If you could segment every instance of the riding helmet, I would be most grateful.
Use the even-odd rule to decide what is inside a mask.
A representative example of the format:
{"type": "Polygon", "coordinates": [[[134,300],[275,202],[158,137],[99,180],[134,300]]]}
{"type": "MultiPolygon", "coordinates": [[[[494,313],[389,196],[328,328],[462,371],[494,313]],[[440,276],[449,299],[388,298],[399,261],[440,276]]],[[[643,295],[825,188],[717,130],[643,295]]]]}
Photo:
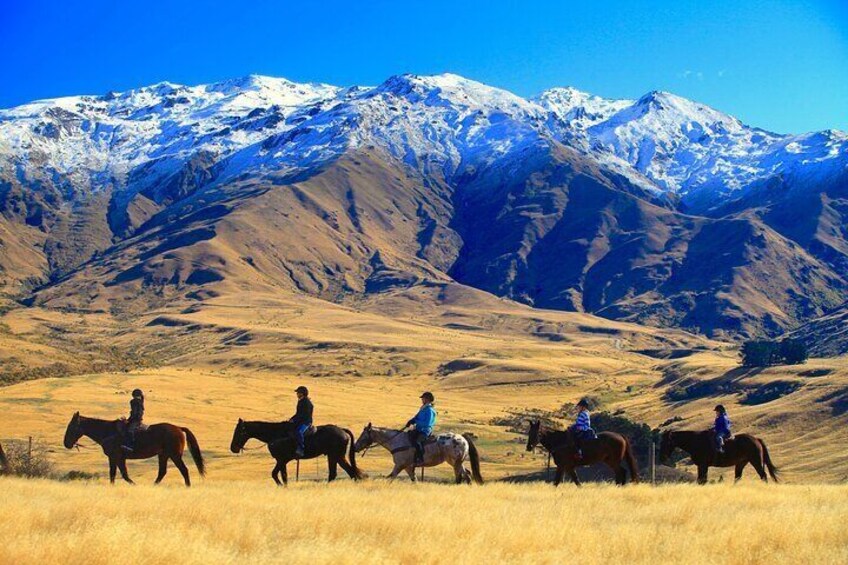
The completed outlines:
{"type": "Polygon", "coordinates": [[[434,395],[430,392],[424,392],[419,398],[424,399],[431,403],[435,401],[434,395]]]}
{"type": "Polygon", "coordinates": [[[132,397],[143,397],[143,391],[140,389],[134,389],[132,392],[132,397]]]}
{"type": "Polygon", "coordinates": [[[591,408],[590,407],[588,401],[584,398],[585,399],[581,399],[577,404],[577,407],[583,407],[587,409],[591,408]]]}
{"type": "Polygon", "coordinates": [[[297,393],[301,393],[307,396],[308,396],[309,392],[306,386],[300,386],[295,389],[296,394],[297,393]]]}
{"type": "Polygon", "coordinates": [[[719,404],[714,408],[714,410],[722,414],[726,414],[727,411],[723,405],[719,404]]]}

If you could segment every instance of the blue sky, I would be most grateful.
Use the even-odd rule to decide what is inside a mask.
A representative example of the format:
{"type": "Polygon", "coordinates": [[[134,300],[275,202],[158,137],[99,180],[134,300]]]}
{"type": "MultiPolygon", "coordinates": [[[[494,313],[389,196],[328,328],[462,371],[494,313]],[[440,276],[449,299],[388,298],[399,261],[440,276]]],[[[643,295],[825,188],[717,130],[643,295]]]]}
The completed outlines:
{"type": "Polygon", "coordinates": [[[431,0],[424,2],[369,0],[363,2],[256,0],[238,2],[97,0],[88,1],[0,0],[0,108],[40,98],[126,89],[162,81],[196,84],[254,73],[342,85],[377,84],[393,74],[453,72],[527,96],[553,86],[574,86],[606,97],[633,98],[652,90],[665,90],[706,103],[754,125],[780,132],[797,132],[829,128],[848,130],[848,0],[698,1],[496,1],[431,0]]]}

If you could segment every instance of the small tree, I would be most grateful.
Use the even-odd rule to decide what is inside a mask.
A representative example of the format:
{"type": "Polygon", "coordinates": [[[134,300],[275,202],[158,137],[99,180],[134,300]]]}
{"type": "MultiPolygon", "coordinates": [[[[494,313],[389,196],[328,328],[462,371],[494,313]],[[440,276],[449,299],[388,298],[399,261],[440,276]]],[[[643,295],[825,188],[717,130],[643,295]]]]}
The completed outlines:
{"type": "Polygon", "coordinates": [[[805,363],[808,358],[808,352],[805,343],[800,340],[787,338],[781,341],[780,344],[780,356],[785,364],[793,365],[805,363]]]}
{"type": "Polygon", "coordinates": [[[741,349],[742,365],[748,367],[764,367],[774,364],[777,360],[778,348],[776,342],[765,340],[750,340],[743,343],[741,349]]]}

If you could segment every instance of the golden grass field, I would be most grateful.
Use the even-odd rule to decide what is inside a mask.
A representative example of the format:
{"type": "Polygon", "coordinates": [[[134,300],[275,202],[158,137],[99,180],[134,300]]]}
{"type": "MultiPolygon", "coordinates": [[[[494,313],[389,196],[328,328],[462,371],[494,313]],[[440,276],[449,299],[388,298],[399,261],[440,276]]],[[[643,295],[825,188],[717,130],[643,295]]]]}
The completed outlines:
{"type": "MultiPolygon", "coordinates": [[[[844,358],[812,359],[804,366],[741,370],[731,346],[679,332],[645,328],[580,314],[534,310],[467,289],[447,287],[437,299],[420,288],[345,306],[299,296],[246,294],[226,296],[125,321],[104,313],[68,312],[36,308],[11,310],[0,318],[0,352],[5,367],[51,367],[49,374],[14,373],[32,379],[0,388],[0,442],[32,437],[46,448],[58,476],[73,470],[100,474],[91,483],[1,478],[3,538],[0,563],[58,563],[399,562],[623,562],[758,563],[763,562],[844,563],[848,558],[848,448],[847,416],[822,400],[847,389],[848,371],[844,358]],[[716,401],[729,404],[736,428],[765,438],[786,485],[760,485],[749,468],[741,485],[730,487],[731,470],[711,470],[711,479],[725,481],[700,488],[691,485],[612,487],[505,483],[498,479],[543,470],[544,456],[524,451],[525,437],[497,421],[531,409],[554,410],[585,395],[596,397],[603,407],[654,427],[677,415],[676,428],[700,429],[709,426],[716,401]],[[483,488],[382,481],[391,466],[388,454],[376,448],[358,462],[371,479],[357,485],[345,478],[327,487],[325,462],[303,461],[300,482],[278,490],[269,479],[273,460],[255,440],[238,456],[228,451],[236,419],[280,420],[294,413],[294,386],[309,385],[316,405],[316,423],[338,423],[358,435],[365,423],[398,427],[415,412],[422,389],[436,393],[440,430],[475,433],[487,484],[483,488]],[[187,491],[173,466],[161,487],[154,488],[156,461],[129,462],[129,472],[140,486],[108,486],[106,458],[84,437],[85,450],[65,450],[60,443],[72,412],[110,419],[127,413],[129,390],[144,388],[148,423],[166,421],[193,429],[208,463],[208,477],[202,481],[186,455],[195,488],[187,491]],[[742,394],[709,395],[684,402],[671,402],[664,394],[676,384],[717,380],[749,388],[781,380],[799,384],[797,391],[766,403],[744,406],[742,394]],[[655,348],[690,351],[684,358],[661,359],[636,352],[655,348]]],[[[427,470],[428,482],[448,478],[446,468],[427,470]]]]}
{"type": "Polygon", "coordinates": [[[117,562],[157,564],[262,563],[559,563],[563,562],[752,564],[765,563],[845,563],[848,559],[848,489],[844,486],[695,486],[634,487],[590,486],[580,489],[533,485],[490,484],[479,488],[378,481],[355,484],[347,480],[330,485],[305,482],[287,489],[270,490],[267,484],[236,482],[208,484],[190,490],[174,487],[109,487],[103,484],[72,484],[2,479],[4,502],[0,509],[4,539],[0,547],[0,562],[21,564],[66,563],[104,564],[117,562]]]}

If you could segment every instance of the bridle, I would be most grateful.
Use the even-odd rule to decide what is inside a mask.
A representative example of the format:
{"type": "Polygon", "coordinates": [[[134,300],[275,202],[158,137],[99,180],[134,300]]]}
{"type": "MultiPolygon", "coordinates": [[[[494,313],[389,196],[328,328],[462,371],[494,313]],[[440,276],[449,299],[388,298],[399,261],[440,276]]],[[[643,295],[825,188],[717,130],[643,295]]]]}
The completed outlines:
{"type": "MultiPolygon", "coordinates": [[[[366,427],[365,431],[369,443],[365,447],[361,449],[361,453],[360,457],[364,458],[368,451],[379,443],[373,439],[373,426],[370,425],[366,427]]],[[[405,432],[401,430],[395,432],[389,439],[390,442],[399,435],[405,432]]]]}

